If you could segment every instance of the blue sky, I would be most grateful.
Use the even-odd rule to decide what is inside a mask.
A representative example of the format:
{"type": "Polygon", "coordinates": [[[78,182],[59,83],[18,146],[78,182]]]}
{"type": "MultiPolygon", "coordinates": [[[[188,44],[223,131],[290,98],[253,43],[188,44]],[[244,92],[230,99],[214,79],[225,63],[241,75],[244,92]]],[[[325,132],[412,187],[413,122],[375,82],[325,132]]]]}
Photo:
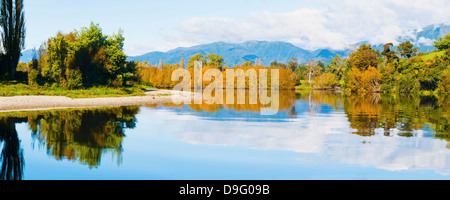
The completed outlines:
{"type": "Polygon", "coordinates": [[[37,0],[25,2],[27,29],[26,49],[37,47],[48,38],[55,35],[59,31],[66,33],[89,25],[91,21],[100,24],[105,34],[116,33],[120,27],[124,30],[125,38],[125,50],[128,55],[137,55],[156,50],[165,51],[182,46],[189,46],[219,41],[234,42],[243,42],[247,40],[265,40],[290,42],[298,46],[308,49],[313,49],[327,47],[335,49],[343,48],[351,43],[369,39],[373,42],[394,42],[395,38],[407,30],[437,23],[447,23],[450,18],[450,1],[444,0],[381,0],[377,1],[361,0],[318,0],[314,1],[306,0],[280,0],[276,1],[264,0],[169,0],[165,1],[131,0],[126,1],[110,0],[97,0],[93,1],[83,0],[37,0]]]}

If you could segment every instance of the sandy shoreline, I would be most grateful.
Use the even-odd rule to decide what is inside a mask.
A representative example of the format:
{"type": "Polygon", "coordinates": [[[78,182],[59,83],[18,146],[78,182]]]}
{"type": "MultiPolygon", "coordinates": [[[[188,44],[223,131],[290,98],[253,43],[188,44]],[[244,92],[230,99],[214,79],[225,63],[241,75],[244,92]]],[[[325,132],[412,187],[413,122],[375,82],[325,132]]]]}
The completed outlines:
{"type": "Polygon", "coordinates": [[[186,99],[190,99],[193,93],[167,90],[150,90],[146,92],[146,96],[126,97],[91,98],[81,99],[74,99],[66,97],[56,96],[26,96],[4,97],[0,97],[0,112],[29,111],[58,109],[77,108],[106,107],[131,106],[134,105],[157,104],[162,103],[171,103],[173,98],[182,101],[186,99]]]}

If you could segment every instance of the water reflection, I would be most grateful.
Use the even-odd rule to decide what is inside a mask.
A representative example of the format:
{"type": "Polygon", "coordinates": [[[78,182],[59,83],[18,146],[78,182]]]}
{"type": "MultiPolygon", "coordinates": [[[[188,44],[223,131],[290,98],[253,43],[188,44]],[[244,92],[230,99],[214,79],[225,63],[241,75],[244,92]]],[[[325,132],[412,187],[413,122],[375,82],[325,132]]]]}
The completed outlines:
{"type": "Polygon", "coordinates": [[[360,95],[345,95],[341,93],[315,91],[311,92],[280,91],[280,99],[275,99],[280,107],[278,115],[266,117],[259,116],[261,111],[269,107],[271,105],[253,104],[249,104],[249,92],[246,91],[246,100],[245,104],[227,104],[223,105],[202,103],[204,104],[190,104],[184,105],[172,104],[148,105],[145,107],[154,108],[164,107],[173,109],[181,114],[191,111],[194,111],[213,120],[234,120],[232,118],[248,121],[254,118],[258,121],[262,121],[268,118],[272,120],[275,119],[280,122],[289,122],[289,119],[295,119],[304,114],[313,117],[330,111],[323,111],[324,107],[332,107],[335,112],[343,111],[350,123],[350,127],[353,129],[352,134],[363,136],[374,136],[378,129],[382,129],[385,136],[392,136],[394,133],[399,136],[406,137],[412,137],[415,131],[427,128],[434,130],[434,133],[437,138],[446,139],[450,130],[449,126],[450,110],[450,98],[439,98],[432,96],[418,96],[404,95],[400,96],[376,94],[360,95]],[[253,112],[253,116],[248,114],[253,112]],[[232,117],[227,115],[231,113],[232,117]]]}
{"type": "Polygon", "coordinates": [[[121,161],[122,143],[124,136],[124,128],[136,128],[136,120],[135,116],[139,111],[139,107],[121,107],[112,109],[82,110],[63,111],[51,112],[38,115],[28,116],[30,126],[33,133],[33,137],[39,140],[39,142],[46,145],[48,155],[51,155],[58,160],[66,159],[75,161],[76,160],[91,167],[95,167],[99,165],[101,160],[102,154],[107,151],[111,151],[117,155],[119,165],[121,161]]]}
{"type": "Polygon", "coordinates": [[[0,141],[4,142],[1,159],[2,162],[0,178],[7,180],[14,180],[21,179],[23,175],[24,162],[23,155],[15,125],[19,123],[27,122],[32,132],[32,137],[39,142],[40,146],[45,146],[48,155],[53,157],[58,160],[64,160],[77,161],[83,165],[87,165],[91,168],[100,166],[101,156],[106,152],[113,152],[117,157],[117,163],[121,164],[122,142],[125,136],[124,129],[132,129],[136,127],[137,120],[135,116],[139,111],[139,106],[132,107],[107,108],[99,109],[69,110],[30,112],[4,113],[0,115],[0,141]]]}
{"type": "MultiPolygon", "coordinates": [[[[19,123],[27,123],[33,139],[46,149],[46,154],[57,160],[68,160],[93,168],[98,168],[105,153],[113,153],[119,166],[122,162],[123,144],[125,136],[125,129],[133,129],[138,126],[148,128],[144,135],[164,132],[170,139],[195,145],[222,146],[232,147],[239,146],[248,147],[252,149],[279,150],[294,152],[322,161],[336,160],[340,163],[374,166],[379,169],[396,170],[431,169],[450,175],[450,140],[449,136],[450,98],[384,95],[380,94],[359,96],[345,95],[341,93],[323,92],[305,92],[281,91],[277,104],[281,107],[277,115],[261,116],[260,111],[271,106],[259,104],[250,105],[247,99],[245,104],[220,105],[216,104],[198,104],[177,105],[173,104],[147,105],[142,114],[139,106],[91,109],[6,113],[0,113],[1,174],[0,179],[7,180],[22,179],[25,166],[24,152],[15,126],[19,123]],[[137,122],[137,113],[145,120],[149,118],[155,120],[137,122]]],[[[142,151],[137,157],[150,153],[159,155],[164,150],[175,149],[179,146],[168,146],[155,152],[142,151]]],[[[146,146],[146,141],[133,140],[129,143],[138,146],[146,146]]]]}
{"type": "Polygon", "coordinates": [[[375,135],[377,129],[382,129],[385,136],[392,136],[395,132],[397,136],[407,137],[413,137],[415,131],[427,128],[433,129],[435,137],[442,139],[448,138],[449,128],[449,114],[448,110],[450,103],[449,99],[444,97],[439,100],[435,97],[400,96],[380,95],[371,95],[367,96],[346,96],[344,104],[344,110],[352,128],[356,130],[354,133],[363,136],[370,136],[375,135]]]}
{"type": "Polygon", "coordinates": [[[21,180],[23,176],[23,171],[25,163],[24,160],[23,151],[20,145],[20,141],[18,137],[18,134],[15,128],[15,123],[20,123],[22,120],[19,118],[4,118],[0,120],[0,144],[4,143],[3,144],[3,148],[0,155],[1,165],[0,180],[21,180]]]}
{"type": "Polygon", "coordinates": [[[307,157],[313,155],[314,159],[325,161],[333,160],[340,163],[353,164],[360,166],[370,166],[391,171],[406,170],[434,170],[444,175],[450,174],[450,154],[448,142],[449,108],[450,103],[447,98],[413,96],[375,95],[354,96],[328,92],[310,92],[298,93],[290,92],[287,97],[280,95],[280,105],[287,105],[282,112],[289,115],[277,115],[270,118],[283,118],[275,121],[270,121],[252,116],[255,120],[240,120],[239,124],[232,120],[223,120],[223,116],[227,116],[229,112],[233,110],[233,117],[237,119],[247,119],[254,108],[248,107],[248,111],[235,111],[226,106],[221,106],[214,110],[201,110],[197,112],[190,112],[189,105],[175,107],[169,104],[161,106],[167,108],[168,112],[162,112],[161,118],[174,120],[173,123],[181,124],[187,127],[181,131],[173,131],[176,139],[195,145],[207,145],[233,147],[244,147],[253,149],[274,150],[282,150],[300,153],[299,157],[307,157]],[[288,96],[294,96],[293,104],[288,96]]]}
{"type": "MultiPolygon", "coordinates": [[[[167,103],[158,105],[154,104],[150,105],[146,105],[146,107],[156,109],[161,107],[170,108],[181,114],[200,114],[212,120],[230,121],[286,121],[289,119],[296,118],[297,113],[296,108],[296,101],[298,98],[298,94],[292,91],[288,91],[284,90],[279,92],[279,98],[273,98],[269,104],[265,105],[260,102],[260,97],[258,93],[250,92],[247,90],[236,90],[233,96],[235,104],[227,104],[207,103],[208,99],[199,104],[192,103],[188,104],[179,104],[167,103]],[[274,111],[275,115],[265,116],[260,114],[266,110],[274,111]],[[271,104],[276,104],[279,109],[273,109],[271,104]],[[256,98],[256,103],[250,103],[250,99],[256,98]],[[244,94],[242,96],[238,94],[244,94]]],[[[223,102],[229,102],[230,97],[224,96],[223,102]]],[[[268,96],[271,97],[271,92],[268,90],[268,96]]]]}

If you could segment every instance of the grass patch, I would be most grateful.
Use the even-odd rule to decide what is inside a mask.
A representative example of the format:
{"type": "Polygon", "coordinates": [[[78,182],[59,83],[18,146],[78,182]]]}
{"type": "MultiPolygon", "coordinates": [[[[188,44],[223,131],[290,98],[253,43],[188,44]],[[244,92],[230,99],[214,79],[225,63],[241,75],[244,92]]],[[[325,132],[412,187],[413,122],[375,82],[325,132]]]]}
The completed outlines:
{"type": "Polygon", "coordinates": [[[145,96],[145,86],[121,87],[116,88],[114,87],[94,87],[86,89],[72,90],[66,90],[62,88],[58,87],[34,86],[30,86],[26,84],[20,83],[0,83],[0,96],[6,97],[7,96],[63,96],[71,98],[89,98],[112,97],[118,97],[141,96],[145,96]]]}
{"type": "Polygon", "coordinates": [[[443,56],[445,53],[445,51],[438,51],[440,52],[435,52],[427,54],[422,56],[422,58],[424,61],[428,61],[432,60],[437,57],[443,56]]]}
{"type": "Polygon", "coordinates": [[[301,83],[301,85],[295,87],[296,90],[305,90],[310,91],[308,90],[312,90],[314,89],[313,87],[315,86],[310,87],[310,83],[309,85],[308,81],[306,81],[302,80],[301,83]]]}

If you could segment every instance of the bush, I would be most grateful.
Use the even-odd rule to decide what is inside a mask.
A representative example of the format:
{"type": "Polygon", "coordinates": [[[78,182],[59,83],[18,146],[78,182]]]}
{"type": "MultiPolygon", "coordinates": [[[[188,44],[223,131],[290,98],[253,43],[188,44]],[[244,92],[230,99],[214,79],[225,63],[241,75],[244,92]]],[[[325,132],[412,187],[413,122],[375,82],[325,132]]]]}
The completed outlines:
{"type": "Polygon", "coordinates": [[[439,91],[440,93],[449,94],[450,92],[450,68],[448,68],[442,72],[441,75],[441,79],[438,85],[439,91]]]}
{"type": "Polygon", "coordinates": [[[28,74],[28,85],[33,86],[37,86],[41,84],[41,81],[40,74],[38,70],[32,69],[28,74]]]}
{"type": "Polygon", "coordinates": [[[335,74],[329,72],[327,73],[315,78],[314,82],[315,86],[321,89],[329,89],[333,88],[337,85],[337,81],[336,76],[335,74]]]}
{"type": "Polygon", "coordinates": [[[417,92],[419,91],[421,86],[419,81],[413,76],[415,75],[405,74],[401,74],[398,81],[398,92],[403,93],[412,93],[417,92]]]}
{"type": "Polygon", "coordinates": [[[66,79],[67,79],[64,86],[63,87],[67,89],[74,90],[72,89],[77,89],[81,88],[83,84],[82,74],[79,70],[75,70],[69,69],[66,72],[66,79]]]}

